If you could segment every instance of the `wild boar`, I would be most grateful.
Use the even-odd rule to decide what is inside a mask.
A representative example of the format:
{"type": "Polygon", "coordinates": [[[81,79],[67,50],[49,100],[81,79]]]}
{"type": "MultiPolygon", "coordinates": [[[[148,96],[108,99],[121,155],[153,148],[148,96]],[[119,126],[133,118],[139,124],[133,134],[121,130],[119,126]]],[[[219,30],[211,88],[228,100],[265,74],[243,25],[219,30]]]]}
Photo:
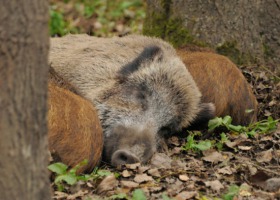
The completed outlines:
{"type": "Polygon", "coordinates": [[[52,68],[49,73],[48,94],[48,134],[49,150],[56,161],[61,161],[69,166],[73,167],[85,159],[87,159],[88,163],[80,168],[76,173],[89,172],[100,162],[103,148],[103,139],[102,128],[96,110],[91,102],[75,94],[75,88],[58,76],[52,68]]]}
{"type": "Polygon", "coordinates": [[[140,162],[144,163],[148,161],[156,150],[160,139],[165,132],[172,133],[190,125],[192,121],[203,122],[213,117],[215,108],[212,103],[201,104],[201,94],[193,79],[171,45],[159,39],[138,35],[133,35],[120,38],[99,38],[82,35],[69,35],[62,38],[51,38],[50,63],[57,72],[77,88],[78,93],[96,105],[104,132],[104,159],[115,166],[128,163],[140,162]]]}
{"type": "Polygon", "coordinates": [[[222,117],[228,115],[230,115],[233,119],[233,124],[248,125],[251,123],[256,122],[257,118],[257,101],[249,84],[237,66],[224,56],[209,52],[209,50],[199,50],[191,48],[182,48],[177,50],[178,55],[182,60],[202,93],[202,102],[206,103],[209,102],[213,102],[216,108],[216,116],[222,117]],[[246,112],[246,110],[253,110],[250,112],[246,112]]]}

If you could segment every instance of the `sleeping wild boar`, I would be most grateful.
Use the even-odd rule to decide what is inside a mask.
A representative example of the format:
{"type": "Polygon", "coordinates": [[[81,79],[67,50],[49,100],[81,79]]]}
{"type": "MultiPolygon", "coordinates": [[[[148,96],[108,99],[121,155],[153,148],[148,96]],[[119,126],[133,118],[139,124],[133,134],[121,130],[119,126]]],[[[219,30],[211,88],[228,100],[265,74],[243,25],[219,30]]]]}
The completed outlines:
{"type": "Polygon", "coordinates": [[[87,159],[88,163],[80,168],[76,173],[89,172],[100,162],[103,146],[103,138],[101,125],[96,110],[91,102],[75,94],[75,88],[58,76],[53,69],[50,68],[48,84],[48,130],[49,128],[48,135],[49,149],[55,161],[61,161],[69,166],[73,167],[85,159],[87,159]]]}
{"type": "Polygon", "coordinates": [[[216,108],[216,116],[222,117],[228,115],[230,115],[233,119],[233,124],[248,125],[253,122],[256,122],[257,118],[257,101],[250,86],[241,72],[234,63],[224,56],[213,53],[203,49],[186,48],[181,48],[176,51],[186,66],[200,90],[202,94],[202,102],[213,102],[216,108]],[[250,112],[246,112],[246,110],[253,110],[250,112]]]}
{"type": "Polygon", "coordinates": [[[77,88],[78,93],[96,105],[104,132],[104,159],[115,166],[128,163],[140,162],[146,163],[157,149],[160,139],[166,133],[172,133],[190,125],[195,120],[203,123],[213,117],[215,108],[213,104],[209,103],[205,104],[201,103],[201,94],[193,79],[171,45],[159,39],[149,37],[132,35],[121,38],[98,38],[85,35],[69,35],[62,38],[55,38],[51,39],[50,62],[57,72],[77,88]]]}

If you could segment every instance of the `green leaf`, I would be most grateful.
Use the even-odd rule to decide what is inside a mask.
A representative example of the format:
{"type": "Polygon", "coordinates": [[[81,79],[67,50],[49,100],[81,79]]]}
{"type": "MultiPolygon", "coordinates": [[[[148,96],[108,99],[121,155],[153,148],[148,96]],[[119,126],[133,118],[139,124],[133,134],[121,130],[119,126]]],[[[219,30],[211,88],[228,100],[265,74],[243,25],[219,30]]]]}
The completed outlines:
{"type": "Polygon", "coordinates": [[[141,189],[138,189],[134,190],[134,191],[132,195],[132,200],[146,200],[146,197],[144,193],[141,189]]]}
{"type": "Polygon", "coordinates": [[[57,188],[58,191],[63,191],[64,190],[64,186],[61,184],[58,183],[56,184],[57,188]]]}
{"type": "Polygon", "coordinates": [[[228,125],[231,124],[232,120],[233,119],[229,116],[225,116],[222,120],[222,122],[224,125],[228,125]]]}
{"type": "Polygon", "coordinates": [[[223,143],[227,142],[228,140],[228,138],[224,132],[220,134],[221,138],[220,142],[221,141],[223,143]]]}
{"type": "Polygon", "coordinates": [[[213,130],[218,127],[222,125],[223,123],[223,122],[222,118],[218,117],[217,117],[213,119],[208,122],[208,128],[210,131],[213,130]]]}
{"type": "Polygon", "coordinates": [[[230,130],[240,133],[244,130],[245,130],[245,127],[244,127],[240,125],[234,126],[236,125],[229,124],[228,127],[230,130]]]}
{"type": "Polygon", "coordinates": [[[108,198],[113,200],[118,199],[128,199],[127,195],[124,193],[118,193],[120,194],[113,195],[110,197],[108,198]]]}
{"type": "Polygon", "coordinates": [[[246,108],[245,113],[250,113],[254,111],[254,109],[247,109],[246,108]]]}
{"type": "Polygon", "coordinates": [[[54,172],[59,175],[65,174],[68,167],[68,166],[60,162],[58,162],[53,164],[52,164],[48,166],[48,169],[53,172],[54,172]]]}
{"type": "Polygon", "coordinates": [[[194,147],[202,151],[204,151],[210,149],[212,145],[210,141],[208,140],[204,141],[201,141],[197,144],[194,145],[194,147]]]}
{"type": "Polygon", "coordinates": [[[86,159],[85,159],[82,161],[70,170],[69,173],[75,174],[77,170],[83,166],[86,166],[84,165],[88,164],[88,160],[86,159]]]}
{"type": "Polygon", "coordinates": [[[111,172],[106,170],[98,170],[97,173],[97,175],[102,176],[107,176],[111,175],[111,172]]]}
{"type": "Polygon", "coordinates": [[[65,181],[66,183],[70,185],[74,185],[77,181],[77,177],[75,175],[71,174],[63,174],[65,175],[60,175],[56,177],[54,182],[56,183],[60,183],[61,181],[65,181]]]}
{"type": "Polygon", "coordinates": [[[233,200],[233,199],[237,194],[238,196],[239,191],[239,187],[236,185],[232,185],[228,190],[228,191],[223,197],[224,200],[233,200]]]}

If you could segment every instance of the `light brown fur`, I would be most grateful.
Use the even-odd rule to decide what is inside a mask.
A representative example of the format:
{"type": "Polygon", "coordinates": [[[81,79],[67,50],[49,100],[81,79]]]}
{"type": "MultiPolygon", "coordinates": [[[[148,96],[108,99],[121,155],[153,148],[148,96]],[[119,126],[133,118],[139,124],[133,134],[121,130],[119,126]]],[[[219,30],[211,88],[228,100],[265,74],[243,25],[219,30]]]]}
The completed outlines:
{"type": "Polygon", "coordinates": [[[193,77],[202,94],[202,102],[213,102],[216,108],[216,116],[223,116],[230,115],[233,119],[233,124],[247,125],[257,120],[257,101],[250,86],[241,72],[234,63],[224,56],[209,52],[203,52],[203,50],[198,51],[190,49],[178,49],[177,52],[180,57],[193,77]],[[246,113],[246,109],[253,109],[252,113],[246,113]]]}
{"type": "Polygon", "coordinates": [[[159,136],[165,129],[170,134],[180,130],[184,127],[189,126],[197,117],[201,113],[205,111],[210,114],[203,115],[204,119],[209,117],[215,108],[212,104],[201,104],[201,94],[192,77],[182,62],[177,55],[175,49],[168,43],[156,38],[137,35],[133,35],[120,38],[98,38],[85,35],[69,35],[62,38],[54,38],[51,40],[50,59],[50,63],[55,69],[55,70],[75,87],[80,95],[86,98],[96,105],[104,132],[104,155],[105,159],[114,165],[139,161],[146,162],[152,155],[156,149],[159,136]],[[138,148],[145,148],[141,151],[143,155],[139,155],[138,148]],[[142,145],[140,141],[147,141],[147,144],[142,145]]]}
{"type": "Polygon", "coordinates": [[[89,172],[100,162],[103,146],[103,137],[101,125],[97,115],[96,109],[94,107],[90,102],[75,94],[69,90],[71,87],[71,91],[76,90],[72,86],[58,77],[54,76],[51,74],[48,85],[48,129],[49,127],[48,135],[49,149],[53,157],[72,167],[78,164],[85,159],[88,159],[88,164],[84,166],[77,171],[78,173],[89,172]]]}

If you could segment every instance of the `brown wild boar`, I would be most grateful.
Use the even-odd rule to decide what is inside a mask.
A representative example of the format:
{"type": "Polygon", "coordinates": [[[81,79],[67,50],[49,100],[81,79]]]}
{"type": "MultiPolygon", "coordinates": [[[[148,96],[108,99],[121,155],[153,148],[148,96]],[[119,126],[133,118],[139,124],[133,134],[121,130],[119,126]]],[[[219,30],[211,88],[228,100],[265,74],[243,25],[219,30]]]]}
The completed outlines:
{"type": "Polygon", "coordinates": [[[77,171],[78,173],[85,172],[90,172],[100,162],[103,146],[103,137],[101,125],[96,110],[91,102],[73,93],[75,88],[55,74],[54,70],[52,68],[49,74],[50,76],[48,86],[48,108],[49,106],[48,115],[48,135],[49,149],[55,160],[60,161],[72,167],[78,164],[85,159],[87,159],[88,163],[77,171]]]}
{"type": "Polygon", "coordinates": [[[98,38],[85,35],[69,35],[62,38],[51,38],[50,62],[57,72],[77,88],[78,93],[96,105],[104,132],[104,159],[115,166],[127,163],[147,162],[156,150],[161,137],[166,132],[172,133],[190,125],[194,120],[203,122],[213,117],[215,108],[212,103],[201,104],[201,94],[193,79],[171,45],[159,39],[149,37],[132,35],[121,38],[98,38]]]}
{"type": "Polygon", "coordinates": [[[213,102],[216,108],[216,116],[222,117],[223,116],[230,115],[233,119],[233,124],[247,125],[257,120],[257,101],[250,86],[241,72],[234,63],[224,56],[209,52],[198,52],[183,48],[176,50],[178,54],[194,79],[202,94],[202,102],[206,103],[209,102],[213,102]],[[246,110],[254,110],[251,112],[246,112],[246,110]]]}

